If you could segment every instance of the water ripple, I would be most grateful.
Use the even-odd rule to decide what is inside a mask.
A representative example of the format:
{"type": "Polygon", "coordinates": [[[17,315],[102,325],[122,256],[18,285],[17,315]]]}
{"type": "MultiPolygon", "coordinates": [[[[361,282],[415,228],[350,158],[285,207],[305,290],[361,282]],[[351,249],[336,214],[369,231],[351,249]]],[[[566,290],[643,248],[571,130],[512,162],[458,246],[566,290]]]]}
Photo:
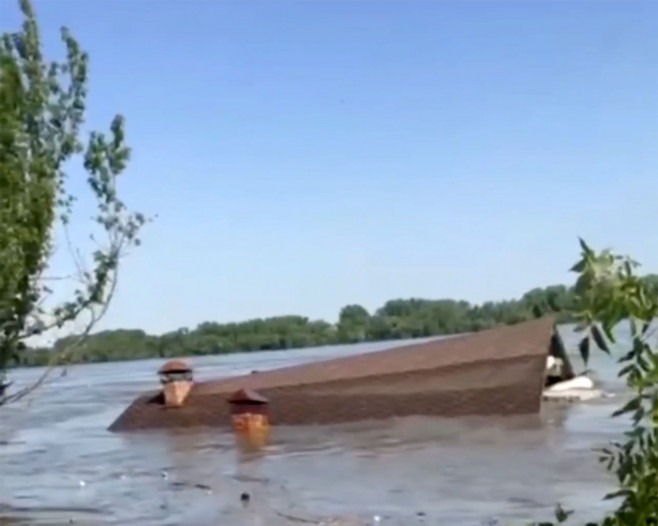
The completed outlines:
{"type": "MultiPolygon", "coordinates": [[[[590,450],[616,436],[620,429],[608,417],[618,400],[601,401],[567,408],[548,408],[535,418],[496,420],[477,419],[459,420],[413,418],[345,426],[284,428],[274,429],[273,443],[264,455],[241,456],[236,450],[232,435],[218,430],[114,435],[105,430],[137,393],[155,387],[158,360],[139,362],[73,366],[65,378],[55,378],[29,403],[9,407],[0,415],[0,476],[1,516],[36,524],[66,524],[72,518],[76,524],[166,525],[259,524],[270,526],[295,524],[294,517],[334,524],[368,524],[377,515],[379,526],[446,524],[482,525],[488,521],[523,521],[549,518],[556,501],[579,510],[581,518],[597,518],[606,505],[600,501],[610,482],[590,450]],[[238,498],[246,491],[253,497],[247,510],[238,498]]],[[[376,344],[362,346],[198,358],[193,361],[203,379],[375,349],[376,344]]],[[[608,389],[622,393],[623,389],[615,380],[613,360],[597,356],[593,364],[608,389]]],[[[38,370],[20,370],[13,377],[19,387],[39,375],[38,370]]]]}

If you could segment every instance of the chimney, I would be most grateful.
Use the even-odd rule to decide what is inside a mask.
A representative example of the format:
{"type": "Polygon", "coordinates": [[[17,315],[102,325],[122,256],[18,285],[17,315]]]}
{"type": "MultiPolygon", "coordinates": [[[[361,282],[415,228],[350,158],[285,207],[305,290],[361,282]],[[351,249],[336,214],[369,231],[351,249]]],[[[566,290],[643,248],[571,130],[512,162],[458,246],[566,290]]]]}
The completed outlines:
{"type": "Polygon", "coordinates": [[[166,407],[182,407],[191,390],[193,385],[193,376],[192,369],[185,362],[178,360],[171,360],[163,365],[159,370],[160,380],[163,387],[163,393],[166,407]]]}
{"type": "Polygon", "coordinates": [[[266,446],[268,441],[270,428],[268,399],[255,391],[247,389],[240,389],[231,396],[228,400],[230,407],[232,425],[238,439],[238,445],[242,453],[251,453],[262,450],[266,446]]]}
{"type": "Polygon", "coordinates": [[[245,431],[253,429],[265,429],[269,427],[268,408],[268,400],[258,392],[246,389],[240,389],[229,398],[230,410],[235,431],[245,431]]]}

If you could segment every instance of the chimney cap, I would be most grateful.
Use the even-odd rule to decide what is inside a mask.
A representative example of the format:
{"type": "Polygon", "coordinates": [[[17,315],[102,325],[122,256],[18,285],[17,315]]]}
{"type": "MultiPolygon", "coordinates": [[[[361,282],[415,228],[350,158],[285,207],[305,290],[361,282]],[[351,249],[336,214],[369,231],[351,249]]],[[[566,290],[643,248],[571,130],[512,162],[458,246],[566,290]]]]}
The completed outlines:
{"type": "Polygon", "coordinates": [[[182,373],[192,372],[192,368],[185,362],[181,360],[170,360],[161,367],[158,372],[159,374],[182,373]]]}
{"type": "Polygon", "coordinates": [[[229,403],[237,403],[260,404],[268,404],[268,399],[259,393],[253,390],[247,389],[240,389],[233,394],[229,399],[229,403]]]}

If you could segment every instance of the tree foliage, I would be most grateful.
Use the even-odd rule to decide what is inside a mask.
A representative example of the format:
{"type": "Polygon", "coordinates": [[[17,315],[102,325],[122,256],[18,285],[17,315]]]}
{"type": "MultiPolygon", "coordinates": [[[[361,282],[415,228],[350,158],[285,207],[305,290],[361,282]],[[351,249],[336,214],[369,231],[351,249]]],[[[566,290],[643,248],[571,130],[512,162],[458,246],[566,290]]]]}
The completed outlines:
{"type": "Polygon", "coordinates": [[[120,258],[127,248],[138,243],[138,232],[144,221],[142,214],[130,212],[118,196],[117,177],[125,170],[130,154],[124,135],[124,119],[118,115],[111,121],[109,133],[91,132],[85,142],[82,137],[87,98],[89,58],[66,28],[60,30],[67,57],[63,62],[49,61],[44,58],[36,16],[30,0],[19,0],[24,22],[19,30],[0,35],[0,262],[0,374],[11,362],[21,361],[26,341],[77,320],[84,320],[85,328],[61,354],[48,356],[50,362],[65,361],[74,348],[79,345],[105,311],[114,290],[120,258]],[[69,171],[75,158],[82,160],[91,197],[97,205],[90,230],[96,249],[86,258],[72,249],[76,267],[72,298],[57,303],[48,284],[55,277],[48,275],[51,260],[56,248],[55,238],[58,232],[66,234],[73,217],[73,206],[78,196],[72,194],[69,171]]]}
{"type": "MultiPolygon", "coordinates": [[[[638,263],[627,257],[614,254],[608,250],[596,252],[581,240],[582,257],[571,269],[579,275],[575,286],[576,314],[583,335],[578,348],[586,362],[594,349],[610,354],[611,346],[616,343],[613,329],[621,323],[630,323],[631,345],[619,360],[619,377],[624,379],[632,394],[631,399],[613,413],[613,417],[628,417],[630,429],[624,434],[624,438],[601,450],[599,459],[617,478],[617,489],[604,498],[618,501],[618,507],[598,524],[602,526],[645,526],[658,524],[658,350],[651,344],[658,312],[658,282],[654,276],[643,279],[636,274],[638,263]]],[[[560,508],[556,516],[558,523],[567,522],[570,514],[560,508]]]]}
{"type": "MultiPolygon", "coordinates": [[[[362,306],[353,304],[342,307],[336,324],[300,316],[283,316],[232,323],[203,322],[193,329],[183,328],[157,336],[148,334],[141,330],[113,330],[92,334],[76,353],[75,360],[81,362],[99,362],[158,357],[174,357],[285,349],[333,344],[414,338],[477,331],[501,325],[507,325],[531,319],[539,315],[551,314],[561,321],[571,321],[576,298],[574,289],[563,286],[553,286],[545,288],[534,288],[519,299],[485,303],[478,306],[459,300],[400,299],[390,300],[371,314],[362,306]]],[[[21,354],[19,365],[41,365],[48,362],[53,354],[68,347],[75,336],[58,340],[52,349],[33,349],[21,354]]]]}

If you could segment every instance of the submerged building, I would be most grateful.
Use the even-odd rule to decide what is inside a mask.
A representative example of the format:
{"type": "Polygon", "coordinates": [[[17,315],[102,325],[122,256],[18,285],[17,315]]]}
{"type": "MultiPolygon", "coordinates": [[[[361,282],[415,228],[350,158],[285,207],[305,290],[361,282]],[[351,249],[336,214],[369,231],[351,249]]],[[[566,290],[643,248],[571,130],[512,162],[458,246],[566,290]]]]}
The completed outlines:
{"type": "Polygon", "coordinates": [[[113,432],[160,428],[180,428],[198,426],[230,426],[237,407],[249,407],[251,412],[266,413],[271,425],[326,424],[417,415],[439,416],[496,415],[516,415],[538,413],[546,384],[570,379],[575,376],[552,318],[543,318],[528,322],[450,338],[403,345],[385,350],[226,378],[195,383],[191,371],[183,361],[168,362],[161,370],[163,389],[139,396],[110,427],[113,432]],[[561,365],[558,372],[546,365],[557,360],[561,365]]]}

